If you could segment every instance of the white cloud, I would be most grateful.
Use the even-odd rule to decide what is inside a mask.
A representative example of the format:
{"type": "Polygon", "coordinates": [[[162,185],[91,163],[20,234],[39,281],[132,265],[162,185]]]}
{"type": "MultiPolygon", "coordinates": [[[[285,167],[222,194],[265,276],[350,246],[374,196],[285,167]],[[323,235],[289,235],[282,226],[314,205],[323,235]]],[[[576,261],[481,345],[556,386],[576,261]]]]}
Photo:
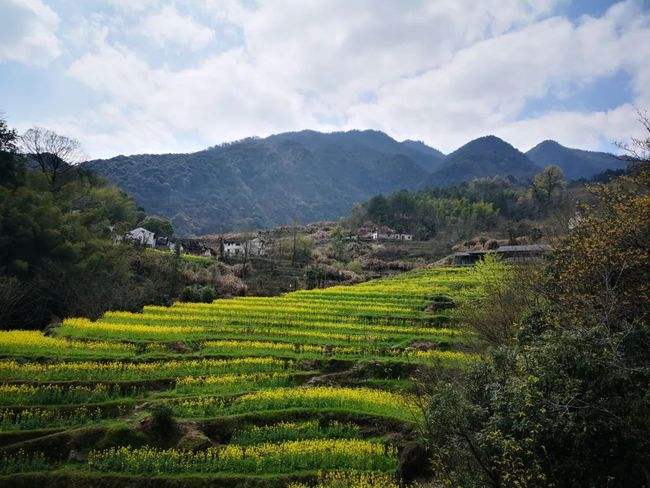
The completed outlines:
{"type": "MultiPolygon", "coordinates": [[[[350,108],[348,124],[352,126],[373,126],[385,129],[398,136],[422,138],[449,152],[470,139],[488,133],[508,133],[510,142],[524,147],[532,143],[527,133],[535,120],[516,121],[527,101],[542,98],[552,92],[560,92],[568,86],[586,84],[620,70],[628,71],[637,88],[639,100],[644,100],[650,92],[650,86],[639,82],[647,76],[645,66],[641,59],[650,59],[650,16],[641,12],[633,1],[613,7],[600,19],[584,18],[577,26],[562,18],[552,18],[537,22],[516,31],[473,44],[459,51],[450,61],[424,73],[383,86],[373,104],[358,104],[350,108]],[[644,38],[647,42],[637,45],[644,38]]],[[[537,124],[559,120],[580,122],[575,128],[565,123],[551,124],[545,132],[550,138],[576,140],[575,134],[584,134],[585,113],[554,114],[538,118],[537,124]]],[[[600,129],[600,145],[593,136],[582,142],[601,146],[605,133],[605,125],[612,119],[594,112],[594,124],[589,124],[593,131],[600,129]]]]}
{"type": "Polygon", "coordinates": [[[119,10],[126,11],[130,11],[139,12],[151,7],[151,6],[159,2],[156,0],[103,0],[108,4],[119,10]]]}
{"type": "Polygon", "coordinates": [[[201,24],[189,16],[181,15],[175,6],[171,5],[167,5],[158,12],[148,16],[143,19],[138,28],[139,33],[159,47],[164,47],[169,44],[181,46],[193,50],[197,50],[202,48],[209,44],[214,38],[214,34],[211,29],[201,24]]]}
{"type": "Polygon", "coordinates": [[[495,128],[495,133],[506,140],[511,141],[523,150],[527,150],[542,141],[548,139],[553,139],[568,147],[589,148],[596,148],[603,147],[618,141],[625,142],[633,134],[638,133],[640,127],[637,121],[637,115],[633,106],[628,103],[611,110],[587,112],[570,112],[552,111],[535,118],[525,119],[511,122],[495,128]]]}
{"type": "Polygon", "coordinates": [[[118,153],[190,150],[227,140],[294,129],[379,128],[398,138],[417,138],[449,152],[474,137],[494,133],[525,149],[548,137],[578,147],[603,148],[610,140],[627,138],[636,125],[630,104],[609,110],[572,112],[546,109],[539,116],[521,115],[531,101],[574,94],[574,90],[622,70],[629,74],[637,105],[650,106],[650,16],[639,1],[630,0],[613,6],[601,18],[583,17],[577,23],[556,15],[559,0],[441,0],[402,2],[368,0],[308,2],[295,0],[266,0],[253,7],[248,2],[207,0],[185,3],[182,15],[172,3],[157,3],[153,15],[128,14],[113,26],[93,27],[87,51],[71,64],[67,74],[102,95],[103,104],[84,113],[51,121],[83,141],[91,155],[104,156],[118,153]],[[159,47],[170,46],[192,53],[186,64],[171,68],[164,57],[154,57],[129,37],[135,30],[159,47]],[[206,47],[220,42],[227,27],[240,30],[243,44],[216,52],[206,47]],[[214,31],[194,20],[199,18],[207,25],[217,26],[214,31]]]}
{"type": "Polygon", "coordinates": [[[412,1],[406,9],[403,3],[391,1],[378,2],[373,0],[314,2],[281,0],[262,2],[257,10],[251,11],[241,19],[248,51],[259,67],[274,76],[280,82],[308,95],[316,94],[321,109],[337,114],[356,101],[362,93],[371,93],[388,83],[434,68],[450,60],[459,49],[486,38],[500,34],[547,14],[556,1],[485,0],[480,2],[465,0],[412,1]]]}
{"type": "Polygon", "coordinates": [[[55,33],[59,23],[59,17],[54,11],[40,0],[1,0],[0,5],[0,61],[16,61],[27,64],[42,65],[58,57],[61,53],[59,41],[55,33]]]}
{"type": "MultiPolygon", "coordinates": [[[[113,45],[102,39],[93,54],[87,54],[71,65],[68,73],[79,81],[107,95],[111,101],[103,109],[102,117],[97,119],[94,112],[90,114],[93,126],[104,120],[106,137],[93,139],[85,144],[89,152],[96,155],[107,155],[106,147],[101,144],[110,138],[119,142],[121,152],[128,152],[126,148],[147,152],[167,151],[176,146],[175,134],[191,133],[206,142],[193,149],[225,140],[239,139],[254,134],[266,134],[316,124],[315,120],[304,116],[300,97],[275,85],[267,84],[264,74],[245,61],[246,54],[238,49],[211,57],[195,68],[173,71],[166,68],[152,68],[140,60],[126,47],[113,45]],[[145,137],[153,133],[156,137],[145,137]]],[[[74,122],[65,122],[66,127],[79,139],[87,138],[88,123],[80,124],[79,131],[74,131],[74,122]]]]}

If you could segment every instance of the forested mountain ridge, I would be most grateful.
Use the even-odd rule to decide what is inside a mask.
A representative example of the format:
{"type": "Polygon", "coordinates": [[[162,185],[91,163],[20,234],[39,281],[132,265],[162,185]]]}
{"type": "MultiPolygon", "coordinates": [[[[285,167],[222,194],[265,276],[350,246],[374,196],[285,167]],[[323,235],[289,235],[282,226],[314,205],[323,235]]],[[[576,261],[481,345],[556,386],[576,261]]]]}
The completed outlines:
{"type": "MultiPolygon", "coordinates": [[[[492,135],[473,140],[447,156],[419,141],[406,140],[399,142],[382,132],[372,130],[325,133],[305,130],[274,135],[264,138],[249,138],[188,154],[143,154],[86,162],[84,166],[111,181],[133,197],[147,212],[170,218],[179,235],[199,235],[234,230],[271,227],[288,224],[296,220],[302,223],[335,219],[348,215],[353,206],[376,195],[406,189],[448,186],[481,177],[504,176],[525,184],[542,169],[516,148],[492,135]]],[[[572,162],[569,154],[559,162],[569,177],[591,174],[580,161],[576,162],[577,171],[571,169],[572,162]]],[[[611,167],[619,167],[618,160],[611,167]]]]}
{"type": "Polygon", "coordinates": [[[268,227],[290,223],[295,219],[305,222],[336,218],[346,215],[354,204],[380,193],[415,187],[429,174],[424,168],[434,168],[440,163],[441,155],[426,150],[424,144],[402,144],[378,131],[355,131],[327,134],[311,131],[277,134],[264,139],[251,138],[189,154],[119,156],[108,160],[97,160],[86,163],[87,167],[112,181],[134,197],[139,204],[152,212],[171,218],[177,231],[182,234],[204,234],[233,229],[268,227]]]}
{"type": "Polygon", "coordinates": [[[624,168],[627,164],[627,162],[609,153],[589,151],[566,147],[553,140],[545,140],[526,152],[526,156],[535,163],[542,167],[552,164],[558,165],[563,171],[567,180],[573,180],[583,178],[589,178],[608,169],[617,169],[624,168]]]}

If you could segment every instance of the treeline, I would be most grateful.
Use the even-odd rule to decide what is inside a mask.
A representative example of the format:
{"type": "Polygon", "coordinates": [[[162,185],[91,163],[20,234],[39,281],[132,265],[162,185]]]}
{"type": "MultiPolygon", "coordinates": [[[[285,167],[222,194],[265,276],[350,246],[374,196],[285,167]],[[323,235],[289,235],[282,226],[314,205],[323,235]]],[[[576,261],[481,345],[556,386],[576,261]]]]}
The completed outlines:
{"type": "Polygon", "coordinates": [[[498,228],[513,236],[526,235],[539,236],[540,230],[529,223],[546,218],[551,211],[556,212],[570,208],[570,200],[567,196],[566,183],[561,169],[556,166],[549,166],[536,176],[529,187],[518,186],[508,178],[499,177],[479,179],[452,187],[427,189],[422,191],[401,191],[388,196],[380,195],[355,208],[347,224],[355,227],[374,225],[387,226],[399,232],[413,233],[418,239],[430,239],[453,234],[452,239],[469,238],[479,233],[498,228]]]}
{"type": "Polygon", "coordinates": [[[189,263],[174,255],[140,248],[119,242],[119,237],[137,225],[159,227],[159,232],[174,232],[164,221],[146,216],[126,194],[90,173],[68,163],[62,156],[71,155],[76,146],[76,142],[42,129],[34,130],[19,138],[0,118],[0,328],[41,328],[69,316],[97,317],[109,309],[138,310],[145,304],[165,304],[187,292],[189,287],[200,287],[217,279],[218,271],[211,273],[200,263],[189,263]],[[25,157],[25,141],[38,142],[25,157]],[[69,149],[53,154],[54,147],[69,149]],[[49,143],[52,150],[43,150],[49,143]]]}

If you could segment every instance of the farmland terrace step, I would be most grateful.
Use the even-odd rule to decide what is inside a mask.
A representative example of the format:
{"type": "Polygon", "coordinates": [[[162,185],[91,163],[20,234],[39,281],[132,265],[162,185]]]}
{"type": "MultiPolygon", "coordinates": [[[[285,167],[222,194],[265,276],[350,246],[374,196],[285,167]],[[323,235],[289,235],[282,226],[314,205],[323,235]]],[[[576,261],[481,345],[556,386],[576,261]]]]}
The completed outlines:
{"type": "Polygon", "coordinates": [[[0,476],[0,485],[15,488],[32,488],[36,486],[45,486],[49,488],[121,488],[126,487],[149,488],[283,488],[293,482],[312,482],[317,479],[318,471],[307,471],[276,475],[246,475],[225,473],[166,476],[134,475],[103,473],[83,471],[70,467],[65,467],[59,470],[33,473],[23,473],[0,476]]]}

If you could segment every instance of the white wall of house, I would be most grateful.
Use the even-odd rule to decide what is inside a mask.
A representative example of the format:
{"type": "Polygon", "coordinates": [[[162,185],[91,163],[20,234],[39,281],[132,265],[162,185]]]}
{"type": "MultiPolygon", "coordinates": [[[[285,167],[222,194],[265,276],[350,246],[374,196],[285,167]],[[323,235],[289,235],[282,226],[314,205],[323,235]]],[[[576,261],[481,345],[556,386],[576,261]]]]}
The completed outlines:
{"type": "Polygon", "coordinates": [[[137,242],[142,245],[150,247],[155,247],[155,234],[149,230],[139,227],[126,233],[125,238],[129,240],[137,242]]]}
{"type": "Polygon", "coordinates": [[[243,244],[239,243],[231,242],[224,241],[223,246],[224,254],[228,256],[232,256],[241,254],[244,255],[244,248],[243,244]]]}
{"type": "Polygon", "coordinates": [[[260,238],[255,238],[248,241],[240,242],[223,241],[223,249],[224,255],[229,256],[243,255],[247,252],[249,256],[258,256],[264,254],[264,243],[260,238]]]}
{"type": "Polygon", "coordinates": [[[390,240],[411,241],[414,237],[410,234],[400,234],[396,233],[392,234],[386,234],[375,231],[370,234],[370,238],[374,240],[390,240]]]}

